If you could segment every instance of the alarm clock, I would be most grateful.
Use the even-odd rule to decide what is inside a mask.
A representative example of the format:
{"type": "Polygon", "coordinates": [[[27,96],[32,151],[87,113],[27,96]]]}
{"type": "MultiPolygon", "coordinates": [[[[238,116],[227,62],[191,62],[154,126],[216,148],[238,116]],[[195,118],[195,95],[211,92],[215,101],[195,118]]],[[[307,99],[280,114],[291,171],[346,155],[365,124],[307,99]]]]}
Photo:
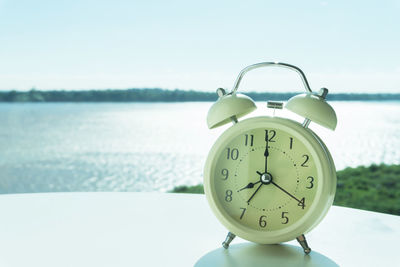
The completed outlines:
{"type": "Polygon", "coordinates": [[[330,129],[335,130],[337,123],[337,118],[334,110],[325,100],[328,90],[323,87],[318,93],[312,91],[302,69],[289,64],[277,62],[263,62],[246,67],[240,73],[230,93],[221,88],[217,89],[218,99],[211,107],[207,116],[207,124],[210,129],[230,123],[234,124],[223,132],[213,145],[208,155],[204,170],[204,189],[209,204],[216,217],[230,231],[222,245],[226,249],[236,236],[260,244],[274,244],[297,239],[307,255],[311,251],[304,234],[310,231],[324,218],[332,204],[336,189],[336,172],[334,162],[328,149],[321,139],[308,127],[311,121],[330,129]],[[283,67],[295,71],[301,76],[306,92],[290,98],[284,106],[281,102],[268,102],[267,108],[278,109],[285,108],[305,118],[303,123],[279,116],[264,116],[252,117],[239,121],[237,120],[257,109],[254,101],[246,95],[236,92],[245,73],[253,69],[270,66],[283,67]]]}

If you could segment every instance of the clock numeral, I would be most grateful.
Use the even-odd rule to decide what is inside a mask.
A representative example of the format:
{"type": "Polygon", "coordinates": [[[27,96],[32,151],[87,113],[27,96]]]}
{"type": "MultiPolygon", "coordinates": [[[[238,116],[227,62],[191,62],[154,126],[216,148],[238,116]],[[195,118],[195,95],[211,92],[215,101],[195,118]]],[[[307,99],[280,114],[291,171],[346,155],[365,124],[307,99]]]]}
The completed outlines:
{"type": "Polygon", "coordinates": [[[232,148],[234,149],[227,148],[227,159],[237,160],[239,156],[239,150],[236,148],[232,148]]]}
{"type": "Polygon", "coordinates": [[[229,175],[229,173],[228,169],[222,169],[221,173],[224,177],[223,176],[222,180],[227,180],[229,175]]]}
{"type": "Polygon", "coordinates": [[[309,158],[309,156],[305,154],[301,157],[304,157],[305,159],[303,163],[300,165],[303,167],[307,167],[309,166],[305,164],[308,162],[309,158]]]}
{"type": "Polygon", "coordinates": [[[242,219],[245,213],[246,209],[247,208],[239,208],[242,209],[242,213],[241,214],[240,219],[242,219]]]}
{"type": "Polygon", "coordinates": [[[246,147],[249,143],[251,147],[252,145],[253,147],[254,135],[251,135],[245,134],[245,145],[246,147]]]}
{"type": "Polygon", "coordinates": [[[312,176],[308,176],[307,178],[309,181],[310,185],[305,188],[309,189],[313,188],[314,184],[313,185],[314,179],[312,176]]]}
{"type": "Polygon", "coordinates": [[[266,217],[265,215],[262,215],[259,220],[259,223],[260,227],[264,228],[267,226],[267,222],[266,219],[265,221],[266,217]]]}
{"type": "Polygon", "coordinates": [[[299,201],[298,206],[302,207],[303,210],[305,207],[305,198],[304,197],[299,201]]]}
{"type": "Polygon", "coordinates": [[[274,130],[265,130],[265,141],[271,142],[275,142],[276,141],[272,139],[274,139],[276,135],[276,131],[274,130]]]}
{"type": "Polygon", "coordinates": [[[225,201],[230,202],[232,201],[232,190],[226,190],[226,192],[225,201]]]}
{"type": "Polygon", "coordinates": [[[292,149],[293,145],[293,137],[289,137],[290,139],[290,143],[289,148],[292,149]]]}
{"type": "Polygon", "coordinates": [[[289,221],[289,219],[286,215],[289,213],[287,212],[282,212],[281,218],[285,220],[281,223],[283,224],[287,224],[289,221]]]}

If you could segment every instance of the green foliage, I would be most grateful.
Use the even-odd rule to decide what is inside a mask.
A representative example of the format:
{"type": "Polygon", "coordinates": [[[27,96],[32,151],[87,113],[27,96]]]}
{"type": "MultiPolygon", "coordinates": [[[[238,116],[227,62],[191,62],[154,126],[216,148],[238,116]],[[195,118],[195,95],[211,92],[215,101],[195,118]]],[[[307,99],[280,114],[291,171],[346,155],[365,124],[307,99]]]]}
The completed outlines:
{"type": "MultiPolygon", "coordinates": [[[[218,98],[215,92],[206,92],[178,90],[164,90],[159,88],[141,89],[111,90],[113,89],[103,90],[65,91],[66,90],[41,91],[34,89],[27,92],[10,91],[0,92],[0,101],[3,102],[174,102],[197,101],[214,101],[218,98]]],[[[329,94],[327,100],[400,100],[400,94],[329,94]]],[[[262,93],[248,92],[247,95],[257,101],[276,100],[285,101],[298,93],[262,93]]]]}
{"type": "MultiPolygon", "coordinates": [[[[380,212],[392,214],[396,215],[400,215],[400,165],[384,165],[386,164],[374,165],[368,167],[362,166],[354,168],[347,168],[337,172],[337,177],[338,181],[334,205],[380,212]]],[[[193,186],[179,186],[174,188],[171,192],[182,193],[204,193],[203,184],[193,186]]]]}
{"type": "Polygon", "coordinates": [[[198,184],[200,185],[190,186],[178,186],[174,188],[171,192],[174,193],[187,193],[200,194],[204,194],[204,189],[202,184],[198,184]]]}
{"type": "Polygon", "coordinates": [[[380,165],[372,165],[368,167],[361,166],[356,168],[347,168],[337,172],[338,182],[334,205],[336,205],[349,207],[368,210],[400,215],[400,165],[388,165],[382,164],[380,165]]]}

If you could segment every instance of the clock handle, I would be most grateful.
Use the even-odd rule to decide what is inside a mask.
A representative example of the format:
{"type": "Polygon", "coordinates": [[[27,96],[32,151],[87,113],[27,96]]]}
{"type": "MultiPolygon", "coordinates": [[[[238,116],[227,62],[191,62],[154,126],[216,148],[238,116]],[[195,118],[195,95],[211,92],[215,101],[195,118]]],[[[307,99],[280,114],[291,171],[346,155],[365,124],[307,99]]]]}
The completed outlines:
{"type": "Polygon", "coordinates": [[[302,70],[299,68],[293,65],[285,63],[279,62],[262,62],[260,63],[259,63],[248,66],[241,71],[238,76],[236,80],[232,90],[229,94],[235,94],[244,75],[251,70],[258,68],[271,66],[287,68],[293,70],[299,74],[300,75],[307,93],[311,93],[313,92],[310,87],[306,77],[302,70]]]}
{"type": "Polygon", "coordinates": [[[337,118],[334,110],[325,100],[326,96],[328,93],[328,89],[322,88],[318,93],[312,91],[305,75],[301,69],[293,65],[280,62],[262,62],[248,66],[240,72],[231,91],[228,95],[235,95],[241,81],[244,75],[251,70],[263,67],[269,67],[271,66],[287,68],[297,72],[301,77],[306,93],[301,94],[290,98],[285,106],[285,108],[305,118],[302,127],[307,128],[310,122],[313,121],[318,124],[329,129],[334,130],[337,124],[337,118]]]}

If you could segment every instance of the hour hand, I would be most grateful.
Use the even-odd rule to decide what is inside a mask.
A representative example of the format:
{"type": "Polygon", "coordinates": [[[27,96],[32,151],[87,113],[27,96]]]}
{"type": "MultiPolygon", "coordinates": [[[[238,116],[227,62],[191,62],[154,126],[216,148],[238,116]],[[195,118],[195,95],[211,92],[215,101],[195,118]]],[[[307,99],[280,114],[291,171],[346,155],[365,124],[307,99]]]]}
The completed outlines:
{"type": "Polygon", "coordinates": [[[254,186],[255,185],[261,182],[259,181],[254,183],[251,182],[244,187],[238,190],[237,191],[237,192],[241,191],[245,189],[253,188],[254,186]]]}

